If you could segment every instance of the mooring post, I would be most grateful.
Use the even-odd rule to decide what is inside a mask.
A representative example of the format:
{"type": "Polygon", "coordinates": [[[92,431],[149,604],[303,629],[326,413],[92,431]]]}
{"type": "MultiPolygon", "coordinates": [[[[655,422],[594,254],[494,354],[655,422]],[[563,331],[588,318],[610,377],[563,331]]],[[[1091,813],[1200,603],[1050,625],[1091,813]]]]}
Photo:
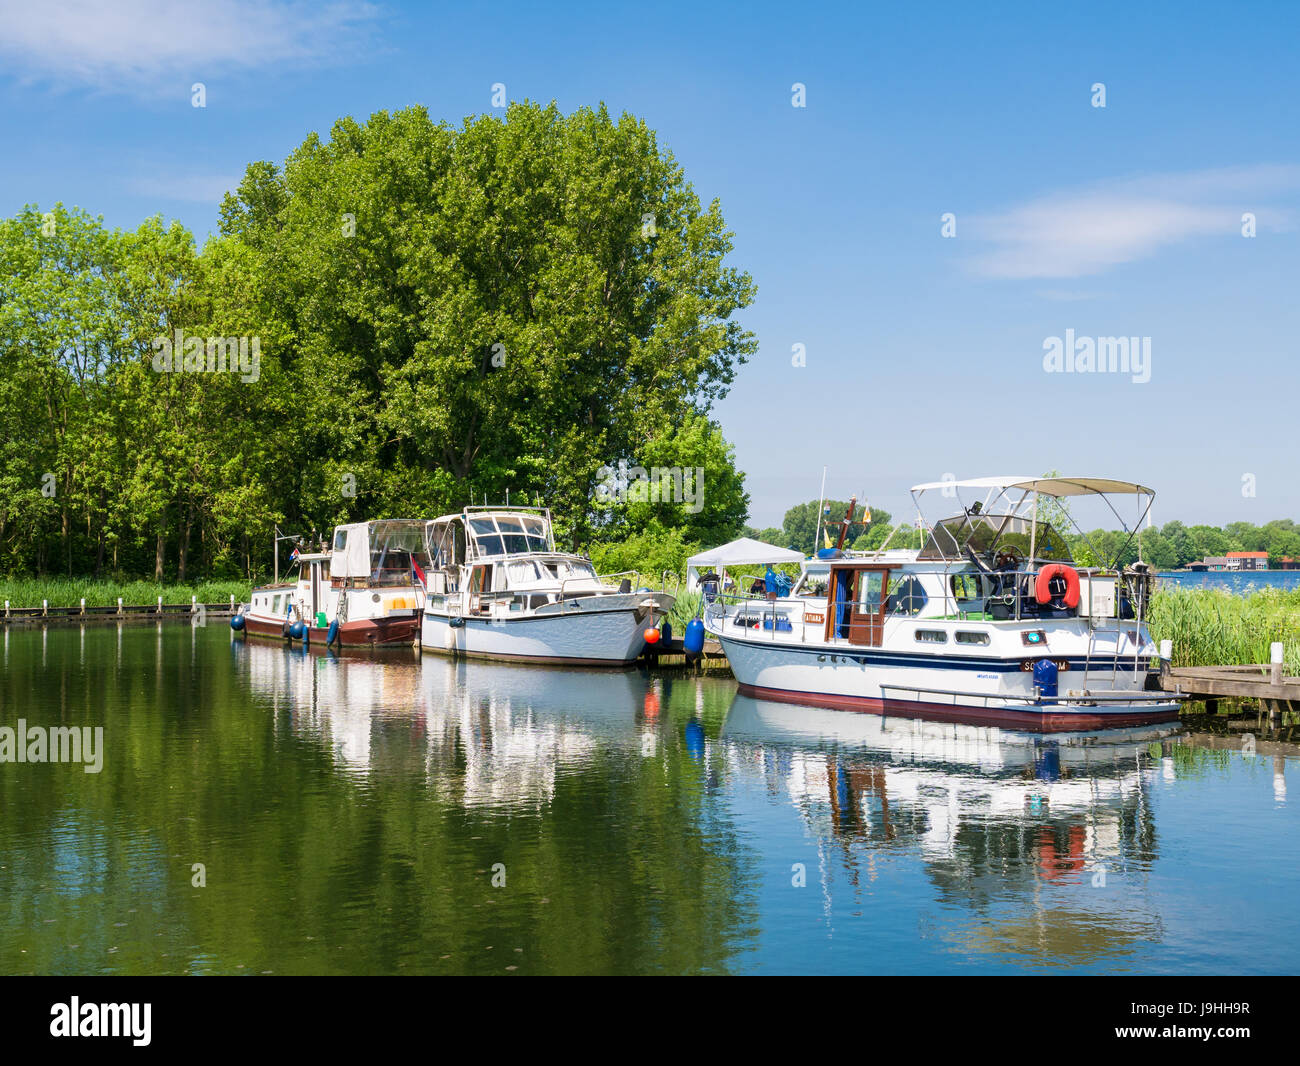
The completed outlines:
{"type": "Polygon", "coordinates": [[[197,596],[192,594],[191,601],[191,614],[197,613],[197,596]]]}
{"type": "Polygon", "coordinates": [[[42,605],[42,612],[43,616],[48,616],[48,600],[43,598],[42,605]]]}
{"type": "Polygon", "coordinates": [[[1270,682],[1273,686],[1281,685],[1284,651],[1284,646],[1282,642],[1272,642],[1270,646],[1271,663],[1270,682]]]}
{"type": "Polygon", "coordinates": [[[233,615],[235,608],[235,599],[232,593],[230,596],[230,610],[233,615]]]}
{"type": "Polygon", "coordinates": [[[6,620],[10,615],[10,601],[6,599],[5,602],[5,614],[6,620]]]}
{"type": "Polygon", "coordinates": [[[117,599],[117,613],[122,616],[123,612],[123,599],[120,595],[117,599]]]}
{"type": "Polygon", "coordinates": [[[85,597],[80,597],[80,614],[84,616],[86,613],[86,602],[85,597]]]}
{"type": "Polygon", "coordinates": [[[163,608],[163,598],[160,594],[157,599],[157,612],[161,615],[163,608]]]}

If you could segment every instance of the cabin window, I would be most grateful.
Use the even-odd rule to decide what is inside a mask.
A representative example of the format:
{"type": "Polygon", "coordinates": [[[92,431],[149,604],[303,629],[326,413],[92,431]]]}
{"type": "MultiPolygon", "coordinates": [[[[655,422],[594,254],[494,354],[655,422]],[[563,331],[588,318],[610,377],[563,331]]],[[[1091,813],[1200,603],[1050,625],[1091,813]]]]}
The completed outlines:
{"type": "Polygon", "coordinates": [[[280,595],[276,595],[273,600],[272,613],[279,614],[282,596],[280,595]]]}
{"type": "Polygon", "coordinates": [[[545,523],[542,519],[533,517],[523,517],[522,522],[528,541],[529,550],[536,551],[545,551],[549,549],[545,523]]]}
{"type": "Polygon", "coordinates": [[[959,603],[968,603],[981,598],[981,589],[978,575],[971,573],[954,574],[950,580],[953,595],[959,603]]]}
{"type": "Polygon", "coordinates": [[[989,634],[984,632],[966,631],[957,631],[955,635],[956,643],[970,645],[988,645],[990,642],[989,634]]]}
{"type": "Polygon", "coordinates": [[[857,612],[863,614],[874,614],[879,610],[881,599],[883,576],[880,571],[861,571],[858,576],[857,612]]]}
{"type": "Polygon", "coordinates": [[[347,530],[340,529],[335,532],[333,548],[336,551],[341,551],[345,549],[347,541],[347,530]]]}
{"type": "Polygon", "coordinates": [[[921,583],[915,576],[907,575],[891,581],[888,599],[888,611],[892,614],[915,615],[920,613],[926,605],[928,597],[921,583]]]}
{"type": "Polygon", "coordinates": [[[518,518],[510,516],[502,516],[497,519],[497,525],[501,533],[501,538],[505,553],[521,553],[530,550],[527,538],[524,533],[522,522],[518,518]]]}
{"type": "Polygon", "coordinates": [[[947,635],[945,631],[938,630],[919,629],[915,631],[915,641],[923,643],[932,643],[939,644],[947,642],[947,635]]]}

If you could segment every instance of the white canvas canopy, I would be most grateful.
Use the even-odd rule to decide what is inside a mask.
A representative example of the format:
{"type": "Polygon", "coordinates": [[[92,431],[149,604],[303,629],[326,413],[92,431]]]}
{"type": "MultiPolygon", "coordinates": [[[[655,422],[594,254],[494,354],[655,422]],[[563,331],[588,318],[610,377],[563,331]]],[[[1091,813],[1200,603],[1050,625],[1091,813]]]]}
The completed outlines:
{"type": "Polygon", "coordinates": [[[699,572],[704,569],[714,569],[720,571],[728,567],[785,563],[804,563],[805,555],[796,550],[777,547],[748,537],[744,537],[690,557],[687,561],[687,590],[697,590],[699,572]]]}

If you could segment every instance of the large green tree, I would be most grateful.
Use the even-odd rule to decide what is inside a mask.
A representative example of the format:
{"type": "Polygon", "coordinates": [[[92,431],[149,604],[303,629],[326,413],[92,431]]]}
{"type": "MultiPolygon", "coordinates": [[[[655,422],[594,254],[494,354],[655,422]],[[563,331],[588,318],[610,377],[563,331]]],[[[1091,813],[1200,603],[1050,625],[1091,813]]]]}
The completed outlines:
{"type": "Polygon", "coordinates": [[[727,389],[756,342],[733,317],[754,298],[753,281],[724,262],[732,244],[716,202],[703,206],[679,166],[644,122],[626,114],[615,121],[603,107],[564,115],[553,105],[513,104],[505,116],[468,119],[460,128],[432,121],[423,107],[336,122],[326,142],[313,134],[280,167],[255,163],[222,208],[222,232],[251,249],[269,283],[263,298],[289,326],[282,364],[304,384],[303,431],[314,438],[301,459],[304,484],[323,486],[303,509],[322,520],[336,503],[324,488],[340,463],[357,472],[358,497],[372,512],[427,511],[484,498],[500,501],[507,490],[546,498],[578,540],[591,533],[590,500],[600,467],[621,456],[637,456],[667,428],[706,411],[727,389]]]}

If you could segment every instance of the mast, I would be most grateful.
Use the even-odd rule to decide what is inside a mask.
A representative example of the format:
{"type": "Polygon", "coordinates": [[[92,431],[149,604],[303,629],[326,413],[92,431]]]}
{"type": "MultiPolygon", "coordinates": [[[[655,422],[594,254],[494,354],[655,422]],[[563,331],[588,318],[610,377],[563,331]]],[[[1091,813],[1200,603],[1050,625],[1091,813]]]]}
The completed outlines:
{"type": "Polygon", "coordinates": [[[845,516],[842,521],[838,539],[836,546],[837,550],[842,550],[844,542],[851,524],[856,504],[856,496],[852,496],[845,516]]]}
{"type": "Polygon", "coordinates": [[[821,525],[825,501],[825,484],[827,468],[824,465],[823,472],[823,476],[820,494],[813,548],[811,555],[815,558],[820,545],[821,525]]]}

